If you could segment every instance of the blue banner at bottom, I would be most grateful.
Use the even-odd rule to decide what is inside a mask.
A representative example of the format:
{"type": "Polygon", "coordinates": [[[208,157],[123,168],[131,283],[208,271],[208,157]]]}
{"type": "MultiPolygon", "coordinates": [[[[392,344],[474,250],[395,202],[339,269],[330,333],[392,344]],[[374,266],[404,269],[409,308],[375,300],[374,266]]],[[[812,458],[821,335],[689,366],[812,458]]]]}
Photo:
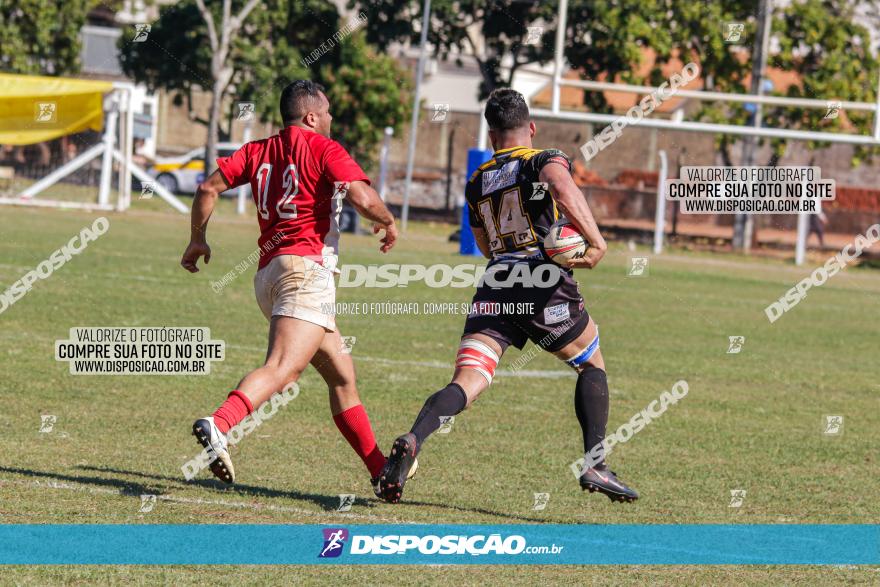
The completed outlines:
{"type": "Polygon", "coordinates": [[[0,525],[0,564],[345,564],[779,564],[824,565],[829,564],[880,565],[880,525],[359,525],[337,526],[307,525],[0,525]]]}

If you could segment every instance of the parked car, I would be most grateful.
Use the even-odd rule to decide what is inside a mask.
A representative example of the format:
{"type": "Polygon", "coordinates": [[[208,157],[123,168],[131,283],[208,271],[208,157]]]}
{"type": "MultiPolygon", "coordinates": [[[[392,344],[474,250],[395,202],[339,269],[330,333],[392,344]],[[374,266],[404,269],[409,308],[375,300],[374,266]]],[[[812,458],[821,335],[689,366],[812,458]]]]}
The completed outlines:
{"type": "MultiPolygon", "coordinates": [[[[158,183],[173,193],[188,194],[194,194],[200,182],[204,180],[205,170],[205,147],[200,147],[180,156],[172,157],[157,157],[156,161],[148,170],[158,183]]],[[[218,157],[228,157],[243,145],[239,143],[221,142],[217,144],[218,157]]],[[[225,193],[226,196],[235,196],[234,189],[225,193]]]]}

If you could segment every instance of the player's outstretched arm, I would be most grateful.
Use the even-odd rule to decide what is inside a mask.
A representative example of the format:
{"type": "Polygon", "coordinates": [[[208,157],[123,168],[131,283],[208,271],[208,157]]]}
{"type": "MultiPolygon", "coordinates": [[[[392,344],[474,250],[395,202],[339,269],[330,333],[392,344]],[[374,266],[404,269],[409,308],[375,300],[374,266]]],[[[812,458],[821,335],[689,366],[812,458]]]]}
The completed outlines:
{"type": "Polygon", "coordinates": [[[386,254],[394,245],[397,238],[397,229],[393,215],[384,204],[376,191],[364,181],[354,181],[349,184],[348,199],[359,215],[374,223],[373,228],[374,235],[384,229],[385,234],[381,241],[380,251],[386,254]]]}
{"type": "Polygon", "coordinates": [[[229,186],[224,177],[219,170],[215,170],[206,180],[199,185],[193,202],[191,214],[191,240],[182,257],[181,264],[185,269],[193,273],[198,272],[197,261],[203,256],[207,265],[212,254],[206,240],[206,234],[208,222],[220,193],[227,190],[229,186]]]}
{"type": "Polygon", "coordinates": [[[568,170],[561,165],[551,163],[542,168],[539,179],[548,184],[552,196],[564,214],[586,238],[590,245],[583,259],[569,261],[569,268],[594,268],[606,253],[607,245],[600,232],[584,196],[571,177],[568,170]]]}

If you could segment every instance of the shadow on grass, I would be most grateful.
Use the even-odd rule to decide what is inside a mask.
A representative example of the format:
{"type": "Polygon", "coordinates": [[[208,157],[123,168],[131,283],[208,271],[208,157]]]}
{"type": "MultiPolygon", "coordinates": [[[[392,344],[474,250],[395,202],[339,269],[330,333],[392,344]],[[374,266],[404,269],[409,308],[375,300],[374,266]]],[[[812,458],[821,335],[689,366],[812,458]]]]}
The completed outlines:
{"type": "MultiPolygon", "coordinates": [[[[126,479],[121,479],[86,474],[80,475],[38,471],[20,468],[0,466],[1,472],[115,489],[123,495],[138,496],[144,494],[163,495],[167,490],[167,482],[183,487],[195,486],[219,491],[223,493],[252,497],[279,498],[310,502],[329,512],[334,512],[339,504],[338,495],[326,495],[282,490],[236,483],[232,487],[215,480],[198,479],[185,482],[179,478],[107,467],[96,467],[83,465],[76,468],[93,473],[103,473],[144,479],[141,483],[126,479]]],[[[461,507],[446,503],[436,503],[417,501],[408,501],[403,505],[410,506],[432,507],[452,512],[478,514],[523,522],[548,523],[546,518],[531,517],[509,512],[500,512],[482,508],[461,507]]],[[[358,498],[355,505],[375,508],[378,502],[358,498]]],[[[443,523],[456,523],[455,519],[443,523]]]]}
{"type": "MultiPolygon", "coordinates": [[[[167,492],[167,488],[156,482],[171,482],[211,489],[220,490],[227,494],[234,494],[246,496],[259,496],[273,498],[284,498],[311,502],[328,511],[335,511],[339,503],[338,495],[326,495],[305,493],[294,491],[283,491],[262,487],[239,484],[227,486],[216,480],[194,480],[182,483],[178,478],[110,468],[82,466],[76,468],[89,472],[115,474],[141,478],[148,481],[140,483],[127,479],[120,479],[90,475],[76,475],[0,466],[0,472],[13,473],[30,477],[44,478],[115,489],[124,495],[134,495],[151,494],[162,495],[167,492]]],[[[371,507],[375,505],[365,500],[357,500],[356,504],[371,507]]]]}

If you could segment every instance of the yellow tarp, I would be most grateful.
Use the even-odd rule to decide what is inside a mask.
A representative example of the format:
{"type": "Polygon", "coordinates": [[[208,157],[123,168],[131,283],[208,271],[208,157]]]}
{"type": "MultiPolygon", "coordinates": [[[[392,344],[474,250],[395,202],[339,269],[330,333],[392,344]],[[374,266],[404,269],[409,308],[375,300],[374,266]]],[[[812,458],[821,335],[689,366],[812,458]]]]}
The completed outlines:
{"type": "Polygon", "coordinates": [[[0,145],[24,145],[42,142],[62,136],[88,130],[101,131],[103,127],[103,95],[113,89],[110,82],[53,77],[0,74],[0,145]]]}

